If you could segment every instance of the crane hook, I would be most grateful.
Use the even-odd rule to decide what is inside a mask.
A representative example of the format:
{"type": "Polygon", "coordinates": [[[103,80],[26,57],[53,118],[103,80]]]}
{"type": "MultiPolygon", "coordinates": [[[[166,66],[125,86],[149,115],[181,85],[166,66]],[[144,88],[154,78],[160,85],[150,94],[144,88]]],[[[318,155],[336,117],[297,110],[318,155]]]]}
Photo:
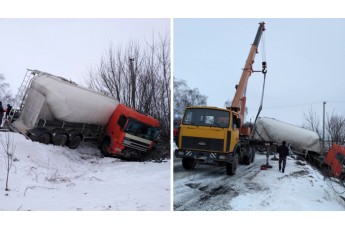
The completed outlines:
{"type": "Polygon", "coordinates": [[[262,63],[262,73],[265,74],[267,73],[267,63],[268,62],[264,61],[262,63]]]}

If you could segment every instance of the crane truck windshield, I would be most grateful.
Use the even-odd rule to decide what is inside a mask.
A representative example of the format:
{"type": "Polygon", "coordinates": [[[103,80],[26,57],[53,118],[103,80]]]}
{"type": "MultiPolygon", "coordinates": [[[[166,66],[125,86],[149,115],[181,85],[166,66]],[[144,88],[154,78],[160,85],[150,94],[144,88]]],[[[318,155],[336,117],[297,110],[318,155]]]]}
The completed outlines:
{"type": "Polygon", "coordinates": [[[153,127],[147,124],[141,122],[135,119],[133,119],[129,118],[128,122],[125,128],[125,132],[126,132],[133,135],[141,137],[145,139],[148,139],[153,141],[157,139],[160,133],[160,129],[158,128],[153,127]]]}
{"type": "Polygon", "coordinates": [[[213,109],[205,108],[190,108],[186,109],[182,123],[184,125],[206,126],[211,127],[216,127],[225,128],[229,127],[230,116],[230,112],[222,110],[213,109]]]}

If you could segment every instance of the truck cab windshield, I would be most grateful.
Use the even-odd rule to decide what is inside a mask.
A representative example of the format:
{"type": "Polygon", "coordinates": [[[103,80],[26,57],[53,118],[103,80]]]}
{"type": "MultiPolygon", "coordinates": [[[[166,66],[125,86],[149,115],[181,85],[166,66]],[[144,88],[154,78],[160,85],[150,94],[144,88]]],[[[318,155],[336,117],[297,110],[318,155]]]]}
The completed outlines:
{"type": "Polygon", "coordinates": [[[140,122],[137,120],[130,118],[129,118],[128,122],[124,130],[125,130],[125,132],[142,138],[154,141],[155,140],[157,139],[160,133],[160,132],[159,128],[154,127],[144,123],[140,122]]]}
{"type": "Polygon", "coordinates": [[[206,126],[212,127],[216,127],[225,128],[229,127],[230,116],[230,112],[222,110],[213,109],[205,108],[190,108],[185,111],[184,117],[182,123],[184,125],[206,126]]]}

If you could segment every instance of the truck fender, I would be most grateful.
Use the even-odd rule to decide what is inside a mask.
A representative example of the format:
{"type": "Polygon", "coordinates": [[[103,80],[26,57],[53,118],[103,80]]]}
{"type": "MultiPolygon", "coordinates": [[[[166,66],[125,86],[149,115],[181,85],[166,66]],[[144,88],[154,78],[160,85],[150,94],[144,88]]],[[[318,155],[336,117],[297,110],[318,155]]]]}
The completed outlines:
{"type": "Polygon", "coordinates": [[[67,132],[69,138],[73,137],[74,136],[80,136],[83,141],[84,137],[82,133],[80,131],[76,130],[71,130],[67,132]]]}
{"type": "Polygon", "coordinates": [[[53,136],[60,134],[64,134],[68,136],[69,134],[66,130],[59,128],[57,129],[55,129],[51,131],[51,132],[53,136]]]}

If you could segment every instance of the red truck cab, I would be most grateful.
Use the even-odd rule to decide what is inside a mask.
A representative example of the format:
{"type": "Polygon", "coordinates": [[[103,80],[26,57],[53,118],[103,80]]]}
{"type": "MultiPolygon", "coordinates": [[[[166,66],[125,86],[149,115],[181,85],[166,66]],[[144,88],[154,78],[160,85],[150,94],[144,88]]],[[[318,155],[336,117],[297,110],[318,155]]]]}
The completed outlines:
{"type": "Polygon", "coordinates": [[[137,112],[137,111],[122,104],[119,104],[115,110],[108,124],[104,135],[103,136],[101,144],[101,152],[107,156],[116,156],[128,158],[136,158],[143,152],[148,152],[154,146],[154,142],[158,139],[160,132],[159,128],[160,124],[159,121],[148,115],[137,112]]]}
{"type": "Polygon", "coordinates": [[[345,155],[345,148],[344,146],[340,146],[336,144],[333,144],[326,155],[324,161],[325,165],[326,163],[330,169],[330,172],[331,176],[332,176],[344,179],[343,178],[345,177],[344,175],[345,155]]]}
{"type": "Polygon", "coordinates": [[[178,135],[181,123],[181,120],[175,120],[174,122],[174,126],[173,133],[174,141],[176,142],[178,135]]]}

